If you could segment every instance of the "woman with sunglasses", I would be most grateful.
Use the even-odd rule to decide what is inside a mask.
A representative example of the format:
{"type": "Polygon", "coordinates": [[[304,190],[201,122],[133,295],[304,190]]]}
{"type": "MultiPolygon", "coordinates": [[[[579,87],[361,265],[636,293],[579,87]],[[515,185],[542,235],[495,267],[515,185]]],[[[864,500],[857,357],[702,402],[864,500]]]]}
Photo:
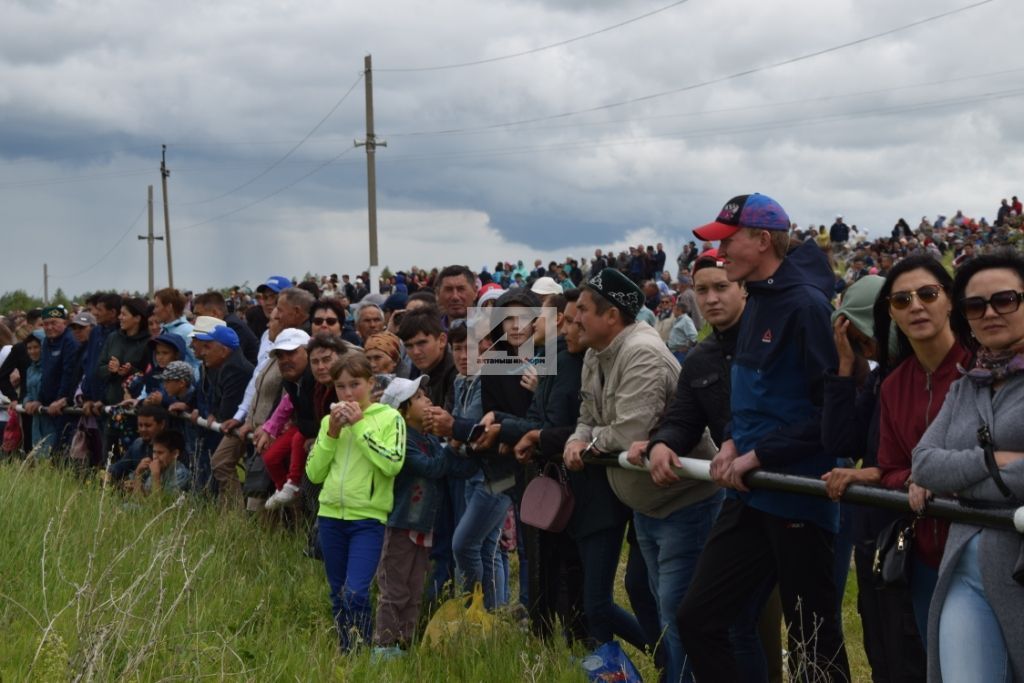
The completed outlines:
{"type": "MultiPolygon", "coordinates": [[[[926,254],[906,257],[892,268],[875,302],[873,313],[878,344],[878,359],[884,378],[880,392],[880,414],[878,460],[882,487],[908,491],[910,508],[922,513],[933,493],[914,481],[911,475],[911,456],[921,437],[939,412],[951,383],[960,377],[956,367],[968,363],[969,353],[957,340],[950,323],[953,306],[951,296],[952,278],[938,261],[926,254]]],[[[918,632],[925,643],[928,610],[948,530],[948,522],[923,517],[917,521],[909,585],[918,632]]]]}
{"type": "MultiPolygon", "coordinates": [[[[1012,251],[980,256],[964,265],[957,275],[952,293],[958,309],[953,321],[958,338],[975,353],[965,377],[953,385],[944,406],[913,453],[913,477],[923,485],[943,495],[954,495],[966,508],[1014,508],[1024,503],[1024,420],[1021,415],[1024,394],[1024,258],[1012,251]]],[[[952,683],[972,681],[1000,682],[1024,679],[1024,541],[1018,532],[986,528],[956,521],[951,525],[929,617],[928,680],[952,683]]]]}

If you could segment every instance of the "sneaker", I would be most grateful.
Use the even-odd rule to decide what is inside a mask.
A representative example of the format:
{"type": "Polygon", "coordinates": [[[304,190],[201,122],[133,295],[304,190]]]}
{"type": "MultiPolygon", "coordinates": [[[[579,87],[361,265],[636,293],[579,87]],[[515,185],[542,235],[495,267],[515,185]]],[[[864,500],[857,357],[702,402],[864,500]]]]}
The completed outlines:
{"type": "Polygon", "coordinates": [[[300,488],[289,481],[285,483],[281,490],[276,491],[266,502],[264,507],[268,510],[274,510],[284,506],[290,505],[298,500],[300,496],[300,488]]]}
{"type": "Polygon", "coordinates": [[[373,663],[377,663],[406,656],[406,652],[396,645],[392,646],[384,647],[379,646],[372,649],[371,656],[371,660],[373,663]]]}

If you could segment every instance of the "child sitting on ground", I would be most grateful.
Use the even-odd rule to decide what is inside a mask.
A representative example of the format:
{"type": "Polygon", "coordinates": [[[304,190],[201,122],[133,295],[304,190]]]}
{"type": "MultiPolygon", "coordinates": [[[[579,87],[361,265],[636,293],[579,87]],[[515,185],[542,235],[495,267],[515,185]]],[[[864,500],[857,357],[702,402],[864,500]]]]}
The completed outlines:
{"type": "Polygon", "coordinates": [[[188,490],[191,475],[187,467],[179,461],[179,456],[184,452],[185,440],[181,432],[174,430],[164,430],[153,437],[152,446],[152,456],[143,459],[136,468],[132,482],[134,493],[147,496],[155,492],[160,493],[175,494],[188,490]]]}
{"type": "Polygon", "coordinates": [[[397,408],[406,423],[406,440],[405,461],[394,483],[394,504],[387,521],[381,557],[376,576],[379,591],[374,636],[374,654],[379,657],[397,656],[411,643],[419,615],[432,544],[433,529],[442,499],[442,478],[447,474],[450,464],[442,444],[436,436],[424,433],[424,420],[432,403],[422,388],[427,376],[421,376],[416,381],[395,377],[383,392],[381,403],[397,408]]]}

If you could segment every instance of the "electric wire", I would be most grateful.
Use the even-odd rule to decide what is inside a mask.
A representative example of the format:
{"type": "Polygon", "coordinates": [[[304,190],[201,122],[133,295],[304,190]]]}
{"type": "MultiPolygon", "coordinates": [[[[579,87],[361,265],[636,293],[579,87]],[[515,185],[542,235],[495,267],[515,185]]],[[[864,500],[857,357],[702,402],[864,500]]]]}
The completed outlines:
{"type": "Polygon", "coordinates": [[[475,66],[503,61],[534,54],[584,40],[631,24],[661,13],[685,3],[690,0],[677,0],[677,1],[648,12],[600,29],[585,34],[546,45],[500,56],[452,64],[423,67],[388,68],[376,68],[376,72],[422,72],[448,70],[475,66]]]}
{"type": "Polygon", "coordinates": [[[282,156],[247,181],[233,188],[214,197],[202,200],[185,203],[181,206],[199,205],[219,200],[243,189],[266,175],[286,160],[306,142],[338,109],[346,100],[363,78],[364,73],[360,72],[357,78],[342,96],[308,133],[282,156]]]}
{"type": "Polygon", "coordinates": [[[762,66],[748,68],[731,74],[629,99],[554,114],[478,126],[412,132],[405,135],[436,135],[490,130],[560,119],[587,113],[602,111],[648,101],[721,83],[757,73],[808,60],[868,42],[932,22],[988,4],[996,0],[981,0],[972,4],[964,6],[840,44],[762,66]]]}
{"type": "Polygon", "coordinates": [[[129,226],[124,232],[103,255],[89,266],[70,275],[51,275],[50,277],[55,280],[65,280],[72,279],[88,272],[96,267],[110,256],[114,251],[134,228],[148,208],[148,203],[146,203],[129,226]]]}
{"type": "Polygon", "coordinates": [[[339,160],[354,149],[356,147],[349,147],[334,157],[318,165],[307,173],[299,177],[290,183],[280,188],[253,201],[247,203],[230,211],[190,224],[178,229],[178,232],[185,232],[193,229],[225,218],[238,213],[268,200],[277,195],[291,188],[323,169],[339,160]]]}
{"type": "MultiPolygon", "coordinates": [[[[849,98],[890,93],[967,81],[1001,76],[1024,71],[1024,67],[1016,67],[993,72],[974,74],[945,79],[906,84],[874,89],[824,95],[798,99],[722,108],[694,110],[690,111],[613,119],[534,126],[520,130],[527,132],[600,126],[702,116],[710,114],[732,113],[806,104],[811,104],[849,98]]],[[[390,138],[413,137],[429,137],[431,134],[407,133],[390,133],[386,136],[390,138]]],[[[493,132],[477,130],[459,134],[479,134],[493,132]]],[[[448,133],[438,133],[438,135],[459,135],[448,133]]]]}
{"type": "Polygon", "coordinates": [[[385,164],[409,161],[429,161],[443,159],[483,158],[552,151],[562,151],[636,144],[640,142],[667,139],[683,140],[722,135],[782,129],[803,125],[810,125],[880,115],[885,115],[952,106],[975,102],[1010,98],[1024,95],[1024,88],[1015,88],[1009,90],[992,92],[969,97],[961,97],[920,103],[896,105],[889,107],[874,108],[855,112],[845,112],[792,119],[782,121],[751,124],[693,131],[677,131],[669,133],[638,136],[614,140],[580,140],[548,145],[522,146],[437,154],[406,155],[390,156],[381,162],[385,164]]]}

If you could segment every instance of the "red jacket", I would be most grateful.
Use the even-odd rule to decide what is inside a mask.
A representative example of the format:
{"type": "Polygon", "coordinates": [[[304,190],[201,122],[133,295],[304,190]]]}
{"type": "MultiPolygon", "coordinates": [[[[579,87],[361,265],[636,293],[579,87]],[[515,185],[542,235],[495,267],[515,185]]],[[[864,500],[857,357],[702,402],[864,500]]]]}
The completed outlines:
{"type": "MultiPolygon", "coordinates": [[[[951,383],[960,377],[957,365],[966,366],[971,354],[956,342],[935,372],[927,373],[914,355],[904,361],[884,380],[881,388],[880,433],[878,464],[882,471],[882,486],[892,489],[905,489],[911,473],[912,451],[940,410],[951,383]]],[[[915,549],[918,557],[930,566],[939,567],[950,523],[925,517],[917,523],[915,549]]]]}

